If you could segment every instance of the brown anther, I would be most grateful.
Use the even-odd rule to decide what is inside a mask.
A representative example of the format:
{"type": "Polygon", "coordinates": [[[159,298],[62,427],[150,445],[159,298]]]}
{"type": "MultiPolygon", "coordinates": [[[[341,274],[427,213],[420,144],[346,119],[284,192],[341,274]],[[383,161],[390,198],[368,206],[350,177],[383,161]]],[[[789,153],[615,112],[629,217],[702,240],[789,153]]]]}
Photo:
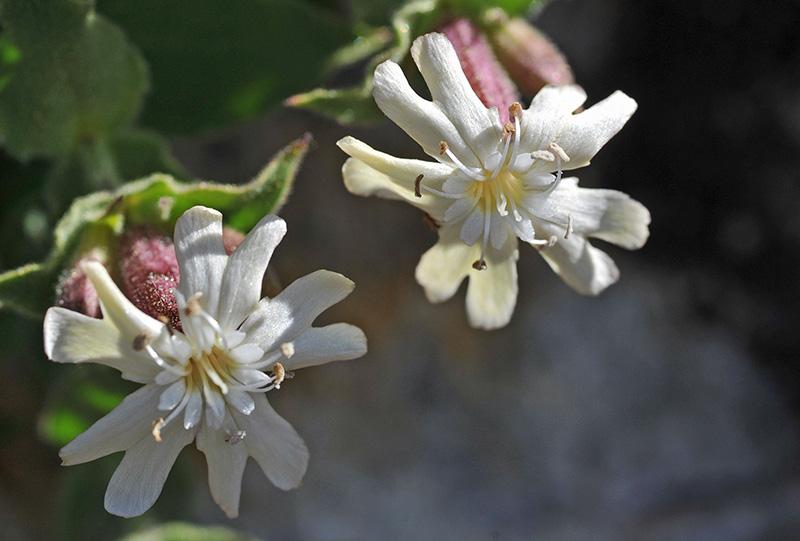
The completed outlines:
{"type": "Polygon", "coordinates": [[[198,292],[193,295],[187,299],[186,304],[184,311],[187,316],[195,315],[196,314],[202,312],[202,308],[200,304],[199,300],[202,296],[202,292],[198,292]]]}
{"type": "Polygon", "coordinates": [[[145,334],[140,334],[135,337],[132,343],[132,348],[136,351],[142,351],[149,342],[148,336],[145,334]]]}
{"type": "Polygon", "coordinates": [[[239,430],[235,432],[226,436],[224,440],[227,443],[234,445],[239,443],[245,439],[246,435],[246,431],[242,430],[239,430]]]}
{"type": "Polygon", "coordinates": [[[503,131],[504,137],[510,136],[510,135],[514,134],[516,130],[514,124],[510,123],[511,122],[506,122],[503,127],[503,131]]]}
{"type": "Polygon", "coordinates": [[[521,104],[518,102],[513,102],[509,107],[509,114],[512,119],[521,116],[523,110],[521,104]]]}
{"type": "Polygon", "coordinates": [[[167,332],[171,335],[169,336],[174,336],[175,332],[175,330],[171,325],[171,319],[167,316],[163,314],[159,314],[158,316],[158,320],[165,325],[167,332]]]}
{"type": "Polygon", "coordinates": [[[444,141],[440,141],[439,146],[440,144],[440,155],[442,155],[446,154],[449,149],[448,144],[444,141]]]}
{"type": "Polygon", "coordinates": [[[487,264],[485,260],[482,258],[478,260],[477,260],[472,264],[472,268],[479,271],[485,270],[487,268],[487,264]]]}
{"type": "Polygon", "coordinates": [[[423,217],[423,221],[433,232],[437,232],[441,225],[429,214],[424,212],[423,217]]]}
{"type": "Polygon", "coordinates": [[[414,187],[414,193],[416,197],[421,198],[422,196],[420,189],[421,182],[424,176],[423,174],[419,174],[416,178],[415,180],[414,187]]]}
{"type": "Polygon", "coordinates": [[[286,373],[285,369],[281,363],[277,362],[273,365],[273,374],[274,388],[279,389],[281,384],[286,377],[286,373]]]}
{"type": "Polygon", "coordinates": [[[152,434],[155,441],[160,443],[162,441],[161,434],[161,430],[164,425],[164,420],[162,416],[153,422],[152,434]]]}

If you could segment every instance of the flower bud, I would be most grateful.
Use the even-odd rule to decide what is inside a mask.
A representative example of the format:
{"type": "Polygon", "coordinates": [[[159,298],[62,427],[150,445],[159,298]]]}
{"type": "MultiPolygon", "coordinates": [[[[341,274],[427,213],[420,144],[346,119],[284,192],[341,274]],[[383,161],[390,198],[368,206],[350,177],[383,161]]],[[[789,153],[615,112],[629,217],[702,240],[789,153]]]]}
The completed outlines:
{"type": "Polygon", "coordinates": [[[120,273],[122,280],[122,290],[134,305],[145,313],[155,318],[163,320],[176,329],[182,329],[176,300],[172,291],[179,283],[179,269],[174,246],[170,238],[160,233],[145,229],[133,229],[123,235],[119,250],[120,273]]]}
{"type": "Polygon", "coordinates": [[[545,85],[562,85],[574,83],[573,73],[565,57],[550,39],[522,18],[510,18],[502,9],[496,8],[487,11],[484,17],[486,24],[488,37],[498,58],[516,84],[525,94],[534,95],[545,85]]]}
{"type": "Polygon", "coordinates": [[[95,290],[81,268],[81,263],[89,261],[96,261],[105,262],[101,252],[97,250],[89,253],[77,260],[72,267],[64,272],[59,280],[56,290],[56,305],[68,309],[96,318],[102,317],[98,298],[95,290]]]}
{"type": "Polygon", "coordinates": [[[503,123],[509,120],[508,108],[512,103],[520,101],[519,91],[497,59],[484,35],[470,20],[463,18],[457,18],[439,29],[446,36],[454,46],[464,72],[471,86],[486,107],[497,107],[503,123]]]}

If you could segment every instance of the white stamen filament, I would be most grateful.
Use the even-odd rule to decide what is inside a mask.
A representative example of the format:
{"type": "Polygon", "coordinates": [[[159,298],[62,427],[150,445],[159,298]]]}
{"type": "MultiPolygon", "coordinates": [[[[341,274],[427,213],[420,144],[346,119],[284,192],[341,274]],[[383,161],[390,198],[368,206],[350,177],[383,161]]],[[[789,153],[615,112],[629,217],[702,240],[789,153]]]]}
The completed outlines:
{"type": "MultiPolygon", "coordinates": [[[[478,181],[483,181],[484,179],[479,170],[467,166],[461,162],[458,158],[449,148],[446,142],[442,141],[440,144],[442,149],[442,153],[448,157],[452,163],[458,169],[467,176],[478,181]]],[[[441,158],[436,158],[441,162],[442,162],[441,158]]]]}

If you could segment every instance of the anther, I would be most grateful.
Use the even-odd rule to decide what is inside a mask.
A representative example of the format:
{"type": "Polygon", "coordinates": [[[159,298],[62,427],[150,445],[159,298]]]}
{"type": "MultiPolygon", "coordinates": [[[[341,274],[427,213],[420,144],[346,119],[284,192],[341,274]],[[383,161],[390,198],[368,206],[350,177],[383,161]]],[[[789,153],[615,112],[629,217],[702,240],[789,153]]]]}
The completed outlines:
{"type": "Polygon", "coordinates": [[[503,127],[503,136],[506,137],[513,135],[516,131],[515,125],[509,122],[506,122],[503,127]]]}
{"type": "Polygon", "coordinates": [[[187,299],[186,303],[186,307],[184,311],[187,316],[195,315],[203,311],[199,301],[202,296],[202,292],[198,292],[193,295],[187,299]]]}
{"type": "Polygon", "coordinates": [[[520,103],[518,102],[513,102],[509,107],[509,114],[511,118],[519,117],[522,113],[522,107],[520,103]]]}
{"type": "Polygon", "coordinates": [[[422,180],[424,176],[423,174],[419,174],[416,178],[415,180],[414,187],[414,193],[416,197],[421,198],[422,194],[420,190],[420,185],[422,180]]]}
{"type": "Polygon", "coordinates": [[[295,353],[295,348],[293,342],[287,342],[280,345],[280,349],[283,355],[289,360],[295,353]]]}
{"type": "Polygon", "coordinates": [[[170,336],[174,336],[175,335],[175,331],[173,327],[171,326],[171,322],[170,318],[163,314],[159,314],[158,319],[160,322],[164,324],[167,331],[170,336]]]}
{"type": "Polygon", "coordinates": [[[548,147],[548,148],[561,158],[561,160],[568,163],[570,159],[562,147],[553,141],[548,147]]]}
{"type": "Polygon", "coordinates": [[[479,271],[485,270],[487,268],[487,264],[485,260],[482,258],[477,260],[472,264],[472,268],[479,271]]]}
{"type": "Polygon", "coordinates": [[[284,380],[286,376],[286,371],[282,364],[277,361],[273,366],[273,384],[275,389],[280,389],[280,385],[284,380]]]}
{"type": "Polygon", "coordinates": [[[155,441],[160,443],[162,441],[161,434],[161,430],[165,424],[163,417],[159,417],[158,419],[153,422],[152,435],[155,441]]]}
{"type": "Polygon", "coordinates": [[[145,333],[138,335],[133,339],[132,348],[136,351],[141,351],[148,345],[150,340],[148,336],[145,333]]]}
{"type": "Polygon", "coordinates": [[[444,141],[440,141],[439,145],[440,147],[440,155],[444,155],[448,152],[449,148],[448,144],[444,141]]]}

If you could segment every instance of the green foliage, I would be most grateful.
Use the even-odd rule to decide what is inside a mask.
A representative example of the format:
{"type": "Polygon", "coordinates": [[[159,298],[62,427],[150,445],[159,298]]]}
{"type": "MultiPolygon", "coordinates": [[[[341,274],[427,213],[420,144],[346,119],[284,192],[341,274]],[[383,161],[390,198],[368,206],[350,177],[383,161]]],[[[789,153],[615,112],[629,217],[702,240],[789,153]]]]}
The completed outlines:
{"type": "Polygon", "coordinates": [[[131,39],[142,51],[150,66],[154,86],[143,113],[143,123],[164,133],[187,133],[250,118],[281,102],[286,96],[319,83],[330,53],[353,39],[347,24],[332,13],[303,0],[182,0],[166,2],[162,0],[100,0],[98,9],[124,28],[131,39]]]}
{"type": "Polygon", "coordinates": [[[0,139],[11,154],[22,161],[35,157],[56,157],[68,154],[81,142],[101,138],[129,125],[138,113],[148,86],[147,68],[141,56],[114,24],[93,11],[93,1],[47,0],[3,0],[0,6],[0,23],[3,29],[3,41],[0,47],[0,65],[14,68],[0,78],[0,139]]]}
{"type": "MultiPolygon", "coordinates": [[[[288,105],[306,109],[322,114],[344,124],[373,121],[383,117],[371,97],[374,70],[377,65],[386,60],[400,62],[408,55],[413,39],[417,36],[433,29],[435,23],[441,16],[438,0],[415,0],[406,4],[396,12],[392,20],[392,33],[394,37],[390,48],[374,56],[366,68],[366,76],[361,85],[340,89],[332,89],[320,88],[293,96],[286,101],[288,105]]],[[[387,29],[377,29],[373,33],[385,33],[387,29]]]]}
{"type": "Polygon", "coordinates": [[[195,205],[203,205],[220,210],[225,216],[228,225],[246,233],[264,214],[277,211],[287,199],[297,171],[310,143],[310,136],[305,136],[289,145],[276,155],[254,180],[244,185],[232,185],[207,182],[182,183],[165,174],[156,174],[144,179],[129,183],[114,191],[102,191],[76,199],[55,228],[53,245],[50,255],[45,262],[32,264],[0,274],[0,307],[7,307],[27,316],[39,318],[53,302],[54,291],[60,274],[82,252],[99,238],[115,237],[128,225],[144,225],[160,227],[167,231],[172,229],[177,218],[186,210],[195,205]]]}
{"type": "Polygon", "coordinates": [[[216,526],[197,526],[185,523],[170,523],[126,536],[119,541],[255,541],[255,538],[249,536],[224,527],[216,526]]]}

